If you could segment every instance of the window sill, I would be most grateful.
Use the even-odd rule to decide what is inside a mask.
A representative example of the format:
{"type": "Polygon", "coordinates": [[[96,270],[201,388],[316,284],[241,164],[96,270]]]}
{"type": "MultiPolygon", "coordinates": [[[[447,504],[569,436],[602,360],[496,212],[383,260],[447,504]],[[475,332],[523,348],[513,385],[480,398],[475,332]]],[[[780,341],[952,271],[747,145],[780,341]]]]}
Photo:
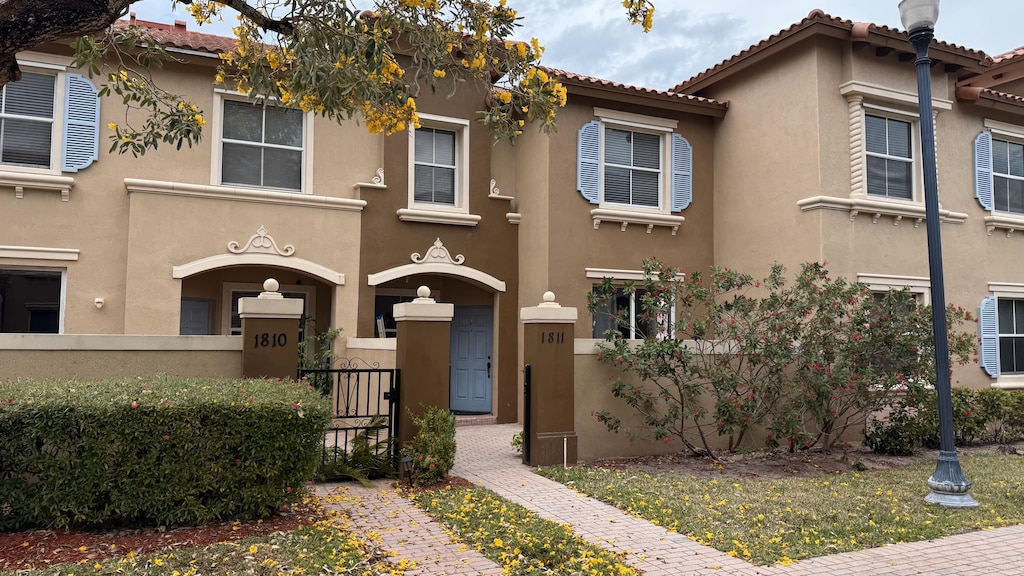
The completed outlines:
{"type": "MultiPolygon", "coordinates": [[[[822,209],[827,210],[848,211],[850,215],[850,222],[854,221],[858,214],[863,213],[872,216],[872,223],[877,223],[882,216],[893,217],[893,225],[898,225],[905,219],[912,220],[916,229],[925,219],[925,207],[923,203],[894,200],[880,200],[864,197],[845,198],[826,196],[816,196],[799,200],[797,204],[803,212],[822,209]]],[[[940,221],[954,223],[965,223],[968,214],[955,212],[940,208],[939,213],[940,221]]]]}
{"type": "Polygon", "coordinates": [[[75,183],[72,177],[0,170],[0,186],[14,188],[16,198],[23,199],[25,190],[57,191],[61,193],[61,201],[69,202],[70,192],[75,183]]]}
{"type": "Polygon", "coordinates": [[[1007,213],[994,213],[984,218],[987,230],[987,234],[991,235],[996,228],[1006,230],[1006,236],[1009,237],[1017,230],[1024,230],[1024,216],[1020,216],[1007,213]]]}
{"type": "Polygon", "coordinates": [[[413,209],[399,209],[396,213],[401,221],[421,222],[454,225],[471,226],[476,226],[482,218],[478,215],[435,210],[413,209]]]}
{"type": "Polygon", "coordinates": [[[996,379],[997,380],[990,385],[994,388],[1009,390],[1024,389],[1024,374],[1015,374],[1011,375],[1002,375],[996,379]]]}
{"type": "Polygon", "coordinates": [[[649,235],[655,226],[662,226],[670,228],[672,235],[676,235],[680,226],[685,219],[684,217],[657,213],[647,213],[618,209],[597,208],[590,211],[594,222],[594,229],[598,229],[601,223],[606,221],[619,223],[621,231],[625,231],[629,224],[635,224],[645,226],[649,235]]]}

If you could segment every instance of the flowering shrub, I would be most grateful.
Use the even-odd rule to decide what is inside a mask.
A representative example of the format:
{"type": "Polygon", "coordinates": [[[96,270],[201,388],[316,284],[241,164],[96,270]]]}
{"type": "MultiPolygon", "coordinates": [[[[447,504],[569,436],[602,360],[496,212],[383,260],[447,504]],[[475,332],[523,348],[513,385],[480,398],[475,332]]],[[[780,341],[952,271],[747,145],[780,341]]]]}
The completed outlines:
{"type": "MultiPolygon", "coordinates": [[[[609,309],[608,302],[617,293],[632,292],[638,305],[634,318],[625,310],[611,317],[614,326],[599,345],[598,360],[642,380],[643,386],[630,385],[622,378],[612,381],[612,394],[639,413],[646,428],[657,439],[677,438],[692,452],[712,455],[710,435],[727,436],[729,450],[736,449],[755,428],[764,430],[763,444],[801,450],[819,444],[827,450],[840,440],[846,430],[864,425],[871,411],[919,397],[934,378],[930,308],[917,305],[908,291],[892,292],[879,299],[865,285],[832,278],[822,264],[805,264],[790,286],[777,263],[764,280],[721,267],[680,277],[682,272],[653,260],[644,262],[645,281],[617,287],[608,279],[590,295],[588,307],[594,315],[609,309]],[[641,333],[642,343],[630,342],[623,335],[632,324],[641,333]]],[[[968,312],[952,306],[947,311],[951,360],[965,363],[974,349],[974,337],[958,328],[972,319],[968,312]]],[[[620,418],[606,410],[595,414],[613,432],[623,427],[620,418]]]]}
{"type": "Polygon", "coordinates": [[[417,431],[411,442],[401,448],[403,455],[410,458],[410,477],[413,486],[428,486],[440,482],[454,466],[456,448],[455,435],[455,416],[447,409],[435,406],[427,406],[420,412],[410,412],[413,423],[417,431]]]}
{"type": "Polygon", "coordinates": [[[320,460],[329,408],[309,386],[292,381],[163,378],[93,382],[62,382],[40,381],[0,382],[0,507],[0,530],[43,527],[132,523],[199,525],[215,519],[263,517],[300,499],[320,460]]]}

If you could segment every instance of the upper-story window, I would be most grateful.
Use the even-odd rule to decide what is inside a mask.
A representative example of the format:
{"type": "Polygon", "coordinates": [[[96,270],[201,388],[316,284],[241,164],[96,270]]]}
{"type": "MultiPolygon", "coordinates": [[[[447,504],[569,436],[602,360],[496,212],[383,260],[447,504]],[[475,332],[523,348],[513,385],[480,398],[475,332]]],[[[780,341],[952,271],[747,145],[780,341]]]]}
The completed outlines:
{"type": "Polygon", "coordinates": [[[994,210],[1024,214],[1024,144],[1005,140],[993,139],[992,144],[993,196],[994,210]]]}
{"type": "Polygon", "coordinates": [[[975,179],[975,197],[983,208],[992,213],[984,218],[989,234],[996,228],[1004,228],[1011,234],[1016,230],[1024,230],[1024,128],[992,120],[984,120],[985,130],[978,134],[974,141],[975,179]]]}
{"type": "Polygon", "coordinates": [[[409,129],[408,167],[409,179],[408,206],[397,211],[400,220],[470,226],[476,226],[482,216],[470,213],[469,143],[470,127],[468,119],[419,114],[420,127],[409,129]]]}
{"type": "Polygon", "coordinates": [[[303,189],[304,173],[305,114],[299,110],[270,105],[223,99],[220,166],[220,184],[264,187],[298,191],[303,189]]]}
{"type": "Polygon", "coordinates": [[[867,183],[867,193],[870,195],[909,200],[913,200],[913,172],[914,160],[912,150],[912,124],[906,121],[867,113],[865,117],[867,183]]]}
{"type": "Polygon", "coordinates": [[[51,164],[56,77],[55,75],[24,72],[20,81],[6,84],[2,89],[2,102],[0,102],[0,163],[50,169],[51,164]]]}
{"type": "Polygon", "coordinates": [[[640,207],[659,208],[661,204],[662,170],[662,135],[614,128],[609,126],[604,128],[604,137],[605,149],[603,170],[605,202],[640,207]]]}
{"type": "Polygon", "coordinates": [[[456,178],[459,168],[457,160],[457,135],[456,131],[427,127],[416,128],[414,139],[414,204],[432,204],[455,207],[456,203],[456,178]]]}
{"type": "Polygon", "coordinates": [[[77,74],[65,73],[63,65],[23,63],[22,80],[8,83],[0,89],[0,164],[5,169],[58,173],[62,171],[73,172],[85,168],[98,158],[99,101],[96,88],[90,81],[77,74]]]}
{"type": "Polygon", "coordinates": [[[681,135],[673,132],[677,121],[602,109],[594,109],[601,119],[584,125],[578,133],[578,155],[577,186],[584,198],[603,207],[652,210],[663,212],[679,212],[686,208],[692,199],[692,150],[688,141],[681,135]]]}

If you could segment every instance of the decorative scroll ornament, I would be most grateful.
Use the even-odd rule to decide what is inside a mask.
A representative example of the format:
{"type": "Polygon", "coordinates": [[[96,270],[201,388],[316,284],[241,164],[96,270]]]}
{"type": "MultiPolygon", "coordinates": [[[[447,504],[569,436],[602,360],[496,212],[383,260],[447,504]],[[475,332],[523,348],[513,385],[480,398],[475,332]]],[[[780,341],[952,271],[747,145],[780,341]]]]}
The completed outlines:
{"type": "Polygon", "coordinates": [[[464,256],[460,254],[453,259],[448,249],[443,244],[438,237],[431,248],[427,250],[426,254],[422,256],[418,253],[413,253],[411,256],[412,261],[417,264],[429,262],[437,262],[448,263],[456,265],[461,265],[465,260],[464,256]]]}
{"type": "Polygon", "coordinates": [[[385,185],[385,173],[383,168],[378,168],[376,171],[376,176],[373,176],[372,183],[378,185],[385,185]]]}
{"type": "Polygon", "coordinates": [[[252,235],[244,247],[239,247],[239,243],[232,241],[228,243],[228,251],[235,254],[250,253],[266,253],[279,255],[285,257],[293,255],[295,251],[294,245],[285,245],[283,250],[279,248],[274,240],[268,233],[266,229],[261,225],[254,235],[252,235]]]}
{"type": "Polygon", "coordinates": [[[496,185],[496,180],[492,179],[490,181],[490,196],[501,196],[501,191],[496,185]]]}

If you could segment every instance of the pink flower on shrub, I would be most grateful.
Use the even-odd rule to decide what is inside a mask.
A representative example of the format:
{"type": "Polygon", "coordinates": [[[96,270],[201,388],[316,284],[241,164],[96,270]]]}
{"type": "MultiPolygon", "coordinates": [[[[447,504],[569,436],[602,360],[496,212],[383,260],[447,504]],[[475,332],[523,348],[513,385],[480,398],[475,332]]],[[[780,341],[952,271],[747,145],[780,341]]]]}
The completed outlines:
{"type": "Polygon", "coordinates": [[[236,459],[235,461],[235,465],[241,465],[241,463],[242,463],[240,459],[236,459]]]}
{"type": "Polygon", "coordinates": [[[139,406],[138,402],[134,401],[130,404],[131,409],[137,409],[139,406]]]}
{"type": "Polygon", "coordinates": [[[170,436],[165,434],[164,436],[163,434],[163,438],[165,441],[170,440],[170,436]]]}

